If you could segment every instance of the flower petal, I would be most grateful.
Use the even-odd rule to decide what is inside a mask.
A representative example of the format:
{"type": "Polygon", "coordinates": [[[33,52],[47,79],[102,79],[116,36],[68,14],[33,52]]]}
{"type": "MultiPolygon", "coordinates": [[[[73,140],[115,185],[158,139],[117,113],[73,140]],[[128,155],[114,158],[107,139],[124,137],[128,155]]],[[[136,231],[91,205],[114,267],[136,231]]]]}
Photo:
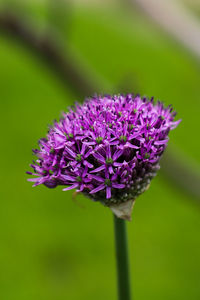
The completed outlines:
{"type": "Polygon", "coordinates": [[[73,189],[78,187],[80,185],[77,183],[74,184],[68,187],[63,189],[63,191],[65,191],[73,189]]]}
{"type": "Polygon", "coordinates": [[[93,175],[93,174],[89,176],[99,182],[104,182],[105,180],[105,179],[99,176],[93,175]]]}
{"type": "Polygon", "coordinates": [[[106,198],[109,199],[111,198],[111,187],[106,187],[106,198]]]}
{"type": "Polygon", "coordinates": [[[76,155],[74,151],[66,146],[65,145],[65,149],[74,159],[76,156],[76,155]]]}
{"type": "Polygon", "coordinates": [[[105,169],[105,165],[101,165],[101,166],[91,171],[90,173],[96,173],[101,171],[105,169]]]}
{"type": "Polygon", "coordinates": [[[116,160],[122,155],[124,151],[122,150],[116,150],[113,156],[113,160],[115,161],[116,160]]]}
{"type": "Polygon", "coordinates": [[[105,185],[103,184],[99,186],[91,191],[90,190],[90,194],[93,194],[98,192],[99,191],[104,189],[105,187],[105,185]]]}
{"type": "Polygon", "coordinates": [[[119,189],[121,189],[125,188],[125,184],[112,183],[112,187],[119,189]]]}

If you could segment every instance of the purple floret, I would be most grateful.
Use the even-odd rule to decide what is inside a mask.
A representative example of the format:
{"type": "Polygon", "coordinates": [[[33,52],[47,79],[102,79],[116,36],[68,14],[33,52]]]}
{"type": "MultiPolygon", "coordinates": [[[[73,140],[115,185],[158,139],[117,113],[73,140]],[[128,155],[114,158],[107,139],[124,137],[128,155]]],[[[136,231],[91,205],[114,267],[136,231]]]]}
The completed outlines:
{"type": "Polygon", "coordinates": [[[161,102],[154,103],[153,99],[149,100],[138,96],[134,97],[131,93],[127,95],[101,96],[95,96],[85,101],[82,105],[76,104],[68,113],[64,113],[62,119],[50,128],[46,138],[39,140],[39,150],[33,150],[38,159],[31,166],[34,170],[35,178],[28,180],[34,182],[34,186],[42,184],[50,188],[54,188],[58,185],[62,185],[66,186],[63,190],[75,189],[83,193],[94,200],[102,202],[107,205],[114,203],[120,203],[135,198],[145,190],[149,184],[151,179],[155,176],[159,167],[159,161],[167,145],[169,131],[177,126],[181,120],[174,122],[175,113],[169,105],[166,109],[161,102]]]}

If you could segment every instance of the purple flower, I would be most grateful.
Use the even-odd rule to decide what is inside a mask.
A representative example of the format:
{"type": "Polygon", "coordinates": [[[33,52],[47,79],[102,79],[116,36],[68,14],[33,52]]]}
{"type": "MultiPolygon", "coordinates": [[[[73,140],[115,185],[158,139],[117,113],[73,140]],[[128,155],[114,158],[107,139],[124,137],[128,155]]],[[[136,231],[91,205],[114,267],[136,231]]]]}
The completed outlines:
{"type": "Polygon", "coordinates": [[[28,180],[34,182],[34,186],[43,184],[50,188],[53,188],[59,185],[67,186],[62,190],[76,189],[94,200],[99,201],[109,206],[114,203],[121,203],[135,198],[145,190],[156,173],[159,168],[159,161],[167,145],[169,132],[179,124],[180,120],[175,122],[174,118],[176,114],[169,105],[166,109],[161,102],[154,103],[153,99],[149,100],[138,96],[134,97],[131,93],[127,95],[101,96],[95,96],[87,100],[81,105],[77,104],[67,113],[63,114],[63,118],[57,122],[50,128],[46,138],[39,141],[39,150],[33,150],[38,159],[30,166],[34,169],[34,173],[26,172],[37,177],[28,180]]]}

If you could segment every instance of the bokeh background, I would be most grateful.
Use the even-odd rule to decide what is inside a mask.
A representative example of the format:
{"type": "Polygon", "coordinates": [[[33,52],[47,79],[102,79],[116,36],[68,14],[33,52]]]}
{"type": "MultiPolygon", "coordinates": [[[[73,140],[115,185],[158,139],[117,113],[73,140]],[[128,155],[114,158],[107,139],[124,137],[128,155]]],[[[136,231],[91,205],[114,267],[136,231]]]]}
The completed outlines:
{"type": "Polygon", "coordinates": [[[169,146],[162,162],[162,168],[147,192],[140,196],[135,205],[132,222],[128,224],[131,264],[131,283],[134,299],[145,300],[200,299],[200,142],[199,138],[200,92],[200,2],[196,0],[106,0],[36,0],[0,0],[0,96],[1,152],[0,227],[0,300],[84,300],[117,299],[112,214],[108,209],[81,196],[73,200],[71,192],[62,192],[61,188],[50,190],[42,186],[32,188],[26,173],[33,158],[31,149],[37,147],[37,140],[46,134],[47,126],[75,101],[83,101],[84,97],[95,93],[108,93],[133,92],[151,96],[173,105],[182,121],[178,128],[171,133],[169,146]]]}

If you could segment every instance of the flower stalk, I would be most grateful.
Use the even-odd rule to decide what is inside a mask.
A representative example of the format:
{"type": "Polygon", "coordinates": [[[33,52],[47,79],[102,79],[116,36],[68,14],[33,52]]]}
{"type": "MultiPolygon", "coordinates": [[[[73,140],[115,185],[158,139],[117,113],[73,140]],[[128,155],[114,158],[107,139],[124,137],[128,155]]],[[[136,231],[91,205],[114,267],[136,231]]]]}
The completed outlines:
{"type": "Polygon", "coordinates": [[[126,225],[126,221],[115,216],[114,214],[114,220],[115,242],[116,253],[117,271],[117,276],[118,296],[118,300],[131,300],[130,281],[129,266],[128,247],[127,236],[126,225]]]}

